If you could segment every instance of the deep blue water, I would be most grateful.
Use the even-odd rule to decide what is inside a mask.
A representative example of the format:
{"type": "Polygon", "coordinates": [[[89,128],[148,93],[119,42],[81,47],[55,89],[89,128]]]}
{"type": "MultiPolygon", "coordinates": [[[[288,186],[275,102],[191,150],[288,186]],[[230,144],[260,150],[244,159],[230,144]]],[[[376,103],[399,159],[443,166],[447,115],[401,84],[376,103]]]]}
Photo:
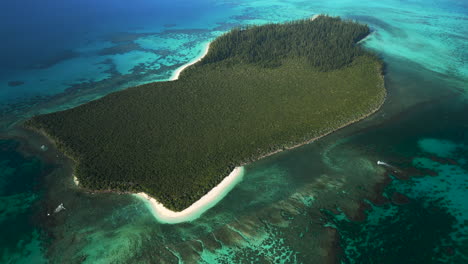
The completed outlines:
{"type": "Polygon", "coordinates": [[[43,0],[45,1],[25,0],[27,1],[3,1],[0,5],[0,15],[2,19],[0,26],[0,31],[3,35],[2,48],[0,52],[2,59],[0,66],[2,77],[13,71],[26,69],[42,63],[57,55],[61,51],[77,48],[89,41],[111,33],[131,31],[160,31],[164,24],[181,24],[185,26],[191,21],[198,20],[205,15],[215,12],[219,12],[215,6],[207,4],[211,1],[202,0],[195,3],[186,0],[166,1],[134,0],[130,3],[124,0],[111,0],[93,1],[89,0],[77,1],[43,0]]]}
{"type": "Polygon", "coordinates": [[[3,135],[15,134],[13,124],[35,114],[69,108],[100,97],[111,92],[147,82],[167,80],[175,69],[198,56],[208,41],[238,25],[288,21],[325,13],[368,23],[374,32],[363,45],[379,54],[387,64],[386,85],[389,95],[383,109],[375,116],[302,148],[286,152],[249,165],[244,180],[219,204],[193,223],[177,225],[162,225],[156,222],[143,204],[130,196],[107,194],[95,195],[83,192],[73,186],[69,173],[58,170],[46,177],[51,168],[38,157],[20,151],[18,140],[0,140],[0,263],[108,263],[131,262],[238,263],[242,261],[288,263],[335,261],[345,263],[391,263],[406,258],[400,263],[467,263],[467,177],[468,19],[468,2],[455,0],[401,1],[394,0],[372,1],[330,0],[326,1],[278,0],[238,0],[226,1],[204,0],[108,0],[92,1],[26,0],[0,2],[0,31],[3,37],[0,46],[0,128],[3,135]],[[63,202],[67,210],[48,217],[48,213],[63,202]],[[393,167],[377,166],[376,160],[387,161],[393,167]],[[375,185],[384,181],[389,185],[375,185]]]}

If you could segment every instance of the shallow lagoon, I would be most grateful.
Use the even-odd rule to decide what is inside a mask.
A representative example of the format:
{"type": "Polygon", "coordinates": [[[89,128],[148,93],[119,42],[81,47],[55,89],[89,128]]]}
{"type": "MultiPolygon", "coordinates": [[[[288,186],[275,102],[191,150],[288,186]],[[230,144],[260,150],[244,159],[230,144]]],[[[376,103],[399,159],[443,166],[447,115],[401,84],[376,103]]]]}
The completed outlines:
{"type": "MultiPolygon", "coordinates": [[[[17,168],[35,158],[10,153],[15,149],[4,150],[3,164],[12,157],[19,157],[16,170],[27,186],[37,181],[39,187],[2,196],[2,220],[0,228],[7,230],[11,219],[28,219],[15,231],[16,237],[0,243],[10,245],[2,253],[2,261],[9,259],[12,263],[37,262],[47,258],[53,263],[71,262],[100,263],[138,261],[143,262],[200,263],[323,263],[341,261],[345,263],[394,263],[403,256],[411,263],[465,263],[467,258],[466,221],[468,139],[467,94],[468,68],[467,62],[468,8],[463,1],[335,1],[191,1],[169,1],[157,4],[139,1],[131,7],[123,2],[100,1],[99,7],[88,1],[74,8],[88,16],[86,24],[78,17],[65,21],[67,26],[75,25],[74,38],[68,41],[64,29],[52,36],[56,41],[42,53],[26,47],[32,55],[14,64],[5,59],[0,76],[3,127],[34,113],[66,108],[126,87],[151,81],[168,79],[174,69],[196,57],[202,51],[204,43],[236,25],[286,21],[326,13],[355,19],[369,24],[376,32],[363,44],[379,53],[387,64],[386,86],[389,92],[388,100],[380,112],[368,119],[301,148],[276,155],[247,166],[243,181],[216,206],[194,222],[175,225],[158,224],[143,203],[129,195],[85,193],[74,187],[68,171],[59,169],[49,176],[31,176],[17,168]],[[62,202],[67,209],[49,219],[45,215],[62,202]],[[23,85],[9,86],[9,81],[23,81],[23,85]],[[376,165],[378,160],[387,162],[391,167],[376,165]],[[24,193],[33,198],[19,198],[24,193]]],[[[2,178],[11,180],[12,165],[2,168],[2,178]]],[[[62,18],[54,17],[40,25],[46,29],[62,18]]],[[[57,1],[46,1],[39,9],[57,1]]],[[[11,13],[19,8],[9,7],[11,13]]],[[[63,6],[64,13],[71,8],[63,6]]]]}

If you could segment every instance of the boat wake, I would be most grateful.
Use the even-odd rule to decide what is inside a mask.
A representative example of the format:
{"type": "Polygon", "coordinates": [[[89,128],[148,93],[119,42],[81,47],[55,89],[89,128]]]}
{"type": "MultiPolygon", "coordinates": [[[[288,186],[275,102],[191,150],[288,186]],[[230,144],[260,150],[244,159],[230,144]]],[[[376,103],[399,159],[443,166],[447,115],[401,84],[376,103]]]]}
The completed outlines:
{"type": "Polygon", "coordinates": [[[393,167],[391,165],[385,162],[378,160],[377,163],[377,165],[380,165],[388,167],[393,167]]]}
{"type": "Polygon", "coordinates": [[[378,165],[385,167],[386,167],[392,171],[397,174],[402,174],[403,172],[396,167],[387,163],[383,161],[378,160],[377,162],[377,166],[378,165]]]}

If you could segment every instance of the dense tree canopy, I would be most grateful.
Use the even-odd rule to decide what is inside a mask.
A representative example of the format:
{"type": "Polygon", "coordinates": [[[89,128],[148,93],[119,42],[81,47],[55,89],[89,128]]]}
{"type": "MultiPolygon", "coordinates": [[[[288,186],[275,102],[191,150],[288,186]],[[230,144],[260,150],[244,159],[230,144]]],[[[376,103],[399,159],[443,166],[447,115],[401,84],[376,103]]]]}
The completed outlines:
{"type": "Polygon", "coordinates": [[[242,28],[237,28],[215,40],[211,45],[213,49],[203,61],[204,64],[217,62],[229,59],[242,63],[246,62],[268,67],[280,66],[284,58],[307,58],[307,62],[318,70],[327,71],[340,68],[348,64],[356,57],[366,54],[364,50],[355,44],[370,33],[368,26],[349,21],[343,23],[340,18],[320,16],[313,21],[309,19],[290,22],[283,24],[270,24],[259,26],[249,26],[242,28]]]}
{"type": "Polygon", "coordinates": [[[236,29],[213,41],[208,55],[200,62],[184,71],[178,81],[152,83],[117,92],[100,99],[66,111],[37,116],[26,122],[26,126],[44,133],[56,142],[57,146],[76,162],[75,173],[83,187],[100,190],[144,191],[175,211],[187,207],[216,185],[236,166],[252,161],[265,154],[306,141],[334,130],[350,122],[355,121],[379,108],[385,97],[380,61],[355,43],[369,33],[367,26],[324,16],[313,20],[304,20],[282,24],[273,24],[236,29]]]}

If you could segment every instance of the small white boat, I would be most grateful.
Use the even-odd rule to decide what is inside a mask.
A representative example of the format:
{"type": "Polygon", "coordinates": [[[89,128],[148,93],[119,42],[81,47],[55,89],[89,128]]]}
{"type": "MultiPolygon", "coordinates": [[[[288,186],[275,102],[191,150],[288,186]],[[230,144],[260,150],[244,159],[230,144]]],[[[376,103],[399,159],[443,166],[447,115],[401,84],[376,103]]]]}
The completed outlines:
{"type": "Polygon", "coordinates": [[[57,213],[61,211],[66,209],[63,204],[62,202],[54,211],[54,213],[57,213]]]}

